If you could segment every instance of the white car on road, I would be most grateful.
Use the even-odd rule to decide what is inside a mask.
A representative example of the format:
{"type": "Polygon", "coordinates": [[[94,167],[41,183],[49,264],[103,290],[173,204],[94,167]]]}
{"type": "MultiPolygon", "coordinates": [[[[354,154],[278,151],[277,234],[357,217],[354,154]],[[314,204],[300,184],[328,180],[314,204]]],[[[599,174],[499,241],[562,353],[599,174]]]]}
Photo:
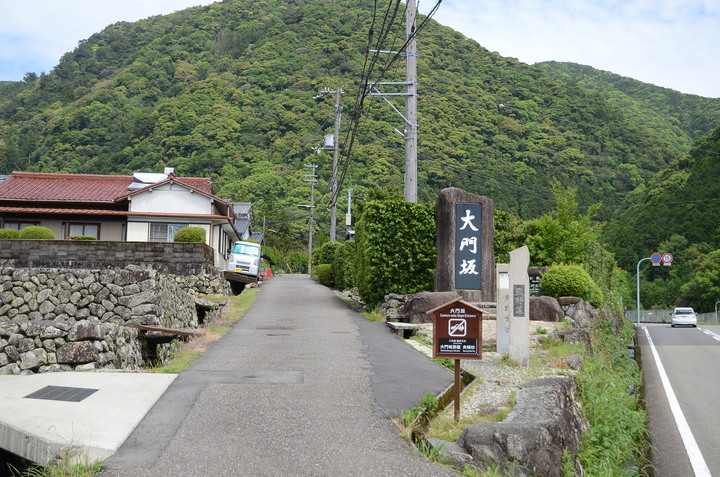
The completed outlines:
{"type": "Polygon", "coordinates": [[[693,308],[689,307],[676,307],[673,311],[671,317],[671,326],[674,327],[678,325],[685,325],[695,327],[697,327],[697,318],[693,308]]]}

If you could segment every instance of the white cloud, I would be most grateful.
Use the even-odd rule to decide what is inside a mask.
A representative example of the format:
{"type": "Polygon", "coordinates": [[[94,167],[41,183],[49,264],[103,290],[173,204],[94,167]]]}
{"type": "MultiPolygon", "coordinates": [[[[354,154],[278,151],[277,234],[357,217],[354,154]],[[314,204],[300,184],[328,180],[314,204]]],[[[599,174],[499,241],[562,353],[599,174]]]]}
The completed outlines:
{"type": "Polygon", "coordinates": [[[58,62],[63,54],[74,49],[80,41],[88,38],[111,24],[121,21],[135,21],[155,15],[169,13],[194,6],[211,4],[211,0],[11,0],[0,0],[1,5],[0,24],[0,80],[19,80],[28,71],[39,73],[43,71],[49,72],[58,62]]]}
{"type": "MultiPolygon", "coordinates": [[[[529,63],[551,60],[576,62],[684,92],[720,98],[720,24],[720,1],[711,0],[444,0],[435,16],[436,20],[461,32],[490,50],[529,63]]],[[[50,72],[64,53],[73,50],[80,41],[118,21],[134,21],[154,15],[165,14],[192,6],[211,4],[212,0],[0,0],[0,80],[20,80],[25,72],[50,72]]],[[[425,13],[435,4],[436,0],[420,0],[420,11],[425,13]]]]}
{"type": "MultiPolygon", "coordinates": [[[[683,92],[720,98],[720,53],[720,3],[715,0],[494,0],[479,2],[472,0],[444,0],[434,19],[461,32],[490,50],[529,63],[552,60],[577,62],[683,92]]],[[[423,0],[420,9],[428,9],[435,0],[423,0]]]]}

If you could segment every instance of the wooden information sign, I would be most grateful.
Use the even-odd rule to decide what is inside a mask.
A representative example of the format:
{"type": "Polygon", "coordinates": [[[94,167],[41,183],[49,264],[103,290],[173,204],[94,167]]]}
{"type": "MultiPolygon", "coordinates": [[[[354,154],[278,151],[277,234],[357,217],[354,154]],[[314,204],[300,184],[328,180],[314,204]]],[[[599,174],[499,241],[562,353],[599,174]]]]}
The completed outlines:
{"type": "Polygon", "coordinates": [[[482,310],[464,301],[460,298],[456,299],[426,312],[432,315],[433,321],[433,359],[455,359],[455,420],[459,422],[460,414],[461,367],[460,359],[482,359],[482,310]]]}
{"type": "Polygon", "coordinates": [[[460,359],[482,359],[482,310],[459,298],[427,312],[433,316],[433,358],[460,359]]]}

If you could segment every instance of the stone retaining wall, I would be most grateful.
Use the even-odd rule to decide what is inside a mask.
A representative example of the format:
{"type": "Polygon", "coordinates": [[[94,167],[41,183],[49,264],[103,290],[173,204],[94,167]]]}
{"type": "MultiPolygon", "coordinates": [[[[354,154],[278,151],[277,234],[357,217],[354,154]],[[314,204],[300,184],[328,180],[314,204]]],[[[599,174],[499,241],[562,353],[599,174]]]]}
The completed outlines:
{"type": "Polygon", "coordinates": [[[139,338],[138,331],[126,325],[135,324],[175,329],[199,327],[195,294],[230,294],[230,284],[212,264],[212,249],[203,244],[25,240],[1,240],[0,245],[0,374],[17,374],[84,369],[116,369],[137,370],[143,365],[143,356],[166,356],[170,344],[159,344],[156,349],[149,349],[139,338]]]}
{"type": "Polygon", "coordinates": [[[141,343],[138,337],[138,330],[115,324],[82,320],[75,323],[40,320],[19,322],[7,321],[0,321],[0,374],[27,374],[62,371],[106,369],[140,370],[142,363],[141,343]]]}

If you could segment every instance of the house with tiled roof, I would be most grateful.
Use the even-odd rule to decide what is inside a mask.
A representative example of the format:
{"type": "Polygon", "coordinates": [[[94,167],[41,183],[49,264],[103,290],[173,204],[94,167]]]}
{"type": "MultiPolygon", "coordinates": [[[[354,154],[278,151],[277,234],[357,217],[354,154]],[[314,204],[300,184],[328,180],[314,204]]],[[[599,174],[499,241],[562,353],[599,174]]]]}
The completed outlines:
{"type": "Polygon", "coordinates": [[[20,230],[33,224],[50,228],[58,239],[66,239],[75,236],[92,236],[108,241],[171,242],[179,229],[188,226],[203,227],[206,231],[206,243],[215,250],[215,264],[222,269],[233,242],[242,239],[242,235],[236,228],[236,218],[234,202],[215,196],[212,183],[208,178],[176,177],[172,169],[167,169],[163,174],[139,173],[129,176],[15,172],[0,182],[0,228],[20,230]]]}

